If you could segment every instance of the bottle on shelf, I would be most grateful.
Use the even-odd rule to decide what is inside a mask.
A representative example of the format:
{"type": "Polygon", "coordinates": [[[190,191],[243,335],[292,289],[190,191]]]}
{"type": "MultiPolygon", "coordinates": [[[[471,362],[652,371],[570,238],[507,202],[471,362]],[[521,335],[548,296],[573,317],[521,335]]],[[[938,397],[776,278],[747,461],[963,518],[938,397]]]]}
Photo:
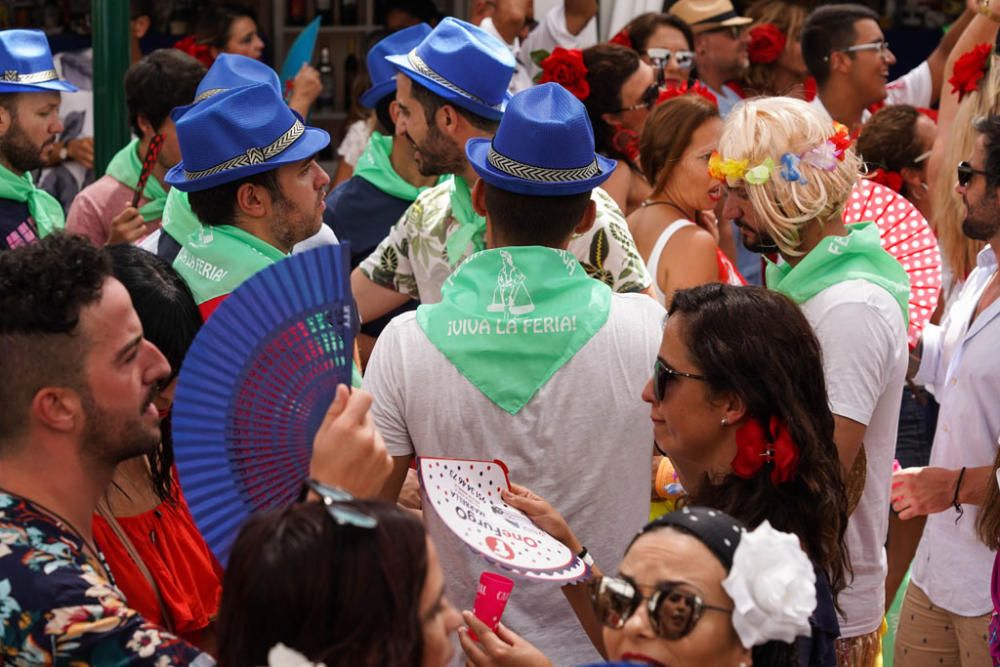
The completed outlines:
{"type": "Polygon", "coordinates": [[[316,0],[316,16],[320,17],[321,21],[320,20],[321,25],[332,25],[333,23],[332,0],[316,0]]]}
{"type": "Polygon", "coordinates": [[[339,6],[339,16],[341,25],[354,25],[358,24],[358,4],[357,0],[338,0],[339,6]]]}
{"type": "Polygon", "coordinates": [[[320,53],[320,58],[317,67],[322,88],[317,100],[317,110],[326,111],[332,111],[334,108],[334,77],[329,48],[323,47],[320,53]]]}
{"type": "Polygon", "coordinates": [[[355,46],[352,39],[348,46],[348,54],[344,62],[344,90],[343,107],[344,111],[349,111],[352,104],[352,91],[355,79],[358,73],[359,65],[359,61],[355,52],[355,46]]]}
{"type": "Polygon", "coordinates": [[[288,0],[287,5],[287,25],[300,26],[305,25],[306,21],[306,0],[288,0]]]}

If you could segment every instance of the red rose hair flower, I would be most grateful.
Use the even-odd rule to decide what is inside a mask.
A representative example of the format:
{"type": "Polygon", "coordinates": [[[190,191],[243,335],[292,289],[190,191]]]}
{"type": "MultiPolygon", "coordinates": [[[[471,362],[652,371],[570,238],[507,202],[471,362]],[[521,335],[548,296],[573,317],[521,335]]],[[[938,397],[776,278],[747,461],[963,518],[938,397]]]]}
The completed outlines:
{"type": "Polygon", "coordinates": [[[750,39],[748,54],[750,62],[758,64],[767,64],[775,62],[781,55],[785,49],[787,41],[786,35],[772,23],[763,23],[755,26],[749,31],[750,39]]]}
{"type": "Polygon", "coordinates": [[[958,58],[954,65],[952,77],[947,81],[952,87],[952,92],[958,94],[960,101],[967,94],[975,90],[988,69],[991,45],[987,43],[983,43],[976,46],[958,58]]]}
{"type": "Polygon", "coordinates": [[[578,49],[565,49],[557,46],[548,57],[541,61],[542,74],[539,83],[552,82],[560,84],[581,101],[586,100],[590,93],[590,87],[586,77],[588,72],[583,59],[582,51],[578,49]]]}
{"type": "Polygon", "coordinates": [[[891,189],[896,192],[900,192],[903,184],[903,178],[900,173],[893,171],[889,171],[884,168],[879,167],[866,176],[867,179],[891,189]]]}
{"type": "Polygon", "coordinates": [[[731,464],[734,474],[742,478],[748,479],[754,477],[767,462],[773,465],[770,474],[772,483],[776,485],[789,481],[794,477],[799,457],[799,451],[789,432],[784,421],[772,415],[767,432],[757,418],[749,417],[736,433],[737,454],[731,464]]]}
{"type": "Polygon", "coordinates": [[[630,36],[628,32],[624,27],[609,40],[609,43],[623,46],[629,48],[633,48],[633,44],[630,36]]]}

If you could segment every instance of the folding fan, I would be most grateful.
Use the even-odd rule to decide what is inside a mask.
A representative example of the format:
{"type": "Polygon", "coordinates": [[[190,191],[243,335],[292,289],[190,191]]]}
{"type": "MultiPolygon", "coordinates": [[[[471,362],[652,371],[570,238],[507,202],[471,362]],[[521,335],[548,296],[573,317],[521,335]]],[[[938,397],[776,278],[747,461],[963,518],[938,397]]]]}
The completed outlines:
{"type": "Polygon", "coordinates": [[[349,281],[350,254],[346,244],[319,248],[284,259],[251,277],[231,294],[204,325],[187,354],[180,372],[172,419],[175,456],[182,487],[196,524],[219,560],[224,564],[240,527],[249,514],[294,503],[308,474],[313,438],[340,383],[350,384],[353,338],[351,319],[353,307],[349,281]]]}
{"type": "Polygon", "coordinates": [[[862,179],[854,187],[843,214],[844,222],[848,224],[874,221],[879,228],[883,248],[899,261],[910,278],[911,286],[908,338],[911,346],[915,345],[923,328],[928,322],[935,309],[942,282],[941,275],[941,260],[935,236],[924,216],[904,197],[895,191],[866,179],[862,179]]]}

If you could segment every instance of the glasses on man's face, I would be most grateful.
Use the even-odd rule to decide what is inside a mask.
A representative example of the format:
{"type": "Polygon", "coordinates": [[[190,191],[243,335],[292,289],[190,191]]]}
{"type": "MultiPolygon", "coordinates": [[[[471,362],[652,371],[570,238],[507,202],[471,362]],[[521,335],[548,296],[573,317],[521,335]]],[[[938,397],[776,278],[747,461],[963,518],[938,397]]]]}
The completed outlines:
{"type": "Polygon", "coordinates": [[[678,640],[688,635],[694,628],[704,611],[709,610],[732,614],[732,610],[705,604],[699,595],[686,584],[679,582],[663,582],[657,585],[649,597],[644,597],[630,578],[624,576],[618,577],[604,576],[591,580],[590,591],[593,608],[599,621],[608,628],[619,630],[638,609],[640,604],[645,600],[648,619],[655,636],[669,640],[678,640]]]}
{"type": "Polygon", "coordinates": [[[340,489],[323,484],[310,478],[306,483],[309,488],[318,495],[325,506],[330,517],[340,526],[348,525],[360,528],[369,529],[375,528],[378,524],[377,519],[348,504],[355,500],[351,494],[340,489]]]}
{"type": "Polygon", "coordinates": [[[692,51],[674,51],[664,48],[651,48],[646,51],[646,55],[651,59],[656,66],[661,67],[665,66],[673,59],[674,64],[681,69],[689,69],[692,67],[694,54],[692,51]]]}
{"type": "Polygon", "coordinates": [[[654,397],[657,402],[662,402],[664,397],[667,385],[672,381],[681,378],[687,378],[702,381],[708,381],[707,376],[678,371],[672,368],[661,358],[657,356],[653,371],[653,389],[654,397]]]}
{"type": "Polygon", "coordinates": [[[646,89],[638,102],[629,106],[619,109],[618,112],[625,112],[638,110],[642,109],[651,110],[655,104],[660,92],[658,84],[654,83],[646,89]]]}
{"type": "Polygon", "coordinates": [[[701,34],[723,34],[727,35],[734,40],[740,40],[744,31],[744,26],[740,25],[738,26],[725,26],[705,31],[701,34]]]}
{"type": "MultiPolygon", "coordinates": [[[[887,58],[890,53],[889,46],[889,42],[883,39],[874,42],[836,49],[835,52],[854,53],[868,51],[876,51],[881,58],[887,58]]],[[[829,57],[823,59],[828,61],[829,57]]]]}
{"type": "Polygon", "coordinates": [[[967,161],[961,161],[957,167],[957,178],[958,184],[962,187],[967,187],[976,174],[983,175],[987,175],[985,171],[973,168],[971,164],[967,161]]]}

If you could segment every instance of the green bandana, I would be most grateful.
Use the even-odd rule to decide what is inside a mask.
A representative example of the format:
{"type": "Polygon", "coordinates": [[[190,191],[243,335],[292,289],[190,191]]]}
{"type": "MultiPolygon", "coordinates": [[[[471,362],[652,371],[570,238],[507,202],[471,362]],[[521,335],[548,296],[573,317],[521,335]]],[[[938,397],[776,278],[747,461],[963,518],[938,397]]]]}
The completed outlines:
{"type": "MultiPolygon", "coordinates": [[[[134,190],[138,183],[142,167],[142,163],[138,155],[139,139],[133,139],[130,143],[113,156],[106,169],[106,173],[119,182],[134,190]]],[[[139,208],[139,212],[146,222],[162,219],[167,194],[162,185],[151,173],[141,194],[149,201],[139,208]]]]}
{"type": "Polygon", "coordinates": [[[168,193],[165,203],[162,221],[162,229],[172,237],[177,242],[183,244],[189,236],[201,232],[201,223],[190,207],[187,193],[173,187],[168,193]]]}
{"type": "Polygon", "coordinates": [[[873,222],[847,225],[849,232],[847,236],[827,236],[794,267],[786,263],[769,263],[766,270],[767,286],[786,295],[798,304],[802,304],[827,287],[849,280],[862,279],[884,288],[896,299],[903,313],[904,321],[908,326],[909,277],[898,261],[882,248],[878,228],[873,222]]]}
{"type": "Polygon", "coordinates": [[[471,242],[473,249],[473,253],[481,251],[485,246],[485,237],[486,221],[485,217],[477,215],[473,208],[470,189],[464,179],[456,175],[453,180],[453,186],[450,200],[452,216],[460,223],[459,227],[448,236],[445,244],[449,263],[453,267],[466,256],[466,252],[471,242]]]}
{"type": "Polygon", "coordinates": [[[196,231],[179,240],[182,247],[172,264],[190,288],[199,305],[223,295],[229,294],[254,274],[286,256],[283,252],[255,236],[236,227],[228,225],[200,225],[196,231]]]}
{"type": "Polygon", "coordinates": [[[0,166],[0,198],[27,204],[29,212],[37,227],[39,239],[65,227],[65,215],[61,205],[52,195],[45,191],[35,187],[30,173],[26,172],[21,176],[17,176],[7,168],[0,166]]]}
{"type": "MultiPolygon", "coordinates": [[[[421,192],[428,187],[416,187],[405,180],[396,173],[391,163],[390,154],[393,143],[393,138],[374,131],[365,150],[360,157],[354,170],[354,175],[359,176],[386,194],[407,201],[414,201],[421,192]]],[[[451,175],[442,175],[435,184],[439,184],[452,177],[451,175]]]]}
{"type": "Polygon", "coordinates": [[[606,322],[610,308],[611,289],[599,281],[589,278],[575,257],[569,252],[540,247],[508,247],[479,252],[468,259],[449,277],[442,290],[442,302],[431,305],[421,305],[417,311],[416,320],[433,345],[453,363],[459,371],[490,400],[509,413],[516,414],[551,376],[577,353],[606,322]]]}

